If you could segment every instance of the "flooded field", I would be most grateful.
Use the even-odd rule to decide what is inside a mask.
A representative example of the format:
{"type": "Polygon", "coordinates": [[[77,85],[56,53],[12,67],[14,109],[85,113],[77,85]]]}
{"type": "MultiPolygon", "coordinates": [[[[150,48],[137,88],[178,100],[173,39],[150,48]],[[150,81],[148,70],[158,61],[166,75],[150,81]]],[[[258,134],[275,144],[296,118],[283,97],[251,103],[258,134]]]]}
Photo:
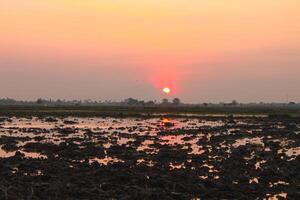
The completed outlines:
{"type": "Polygon", "coordinates": [[[156,199],[299,199],[300,195],[300,118],[240,117],[211,116],[195,117],[191,116],[187,117],[182,116],[177,118],[113,118],[109,117],[77,118],[72,117],[62,118],[56,117],[0,118],[0,199],[156,199]]]}

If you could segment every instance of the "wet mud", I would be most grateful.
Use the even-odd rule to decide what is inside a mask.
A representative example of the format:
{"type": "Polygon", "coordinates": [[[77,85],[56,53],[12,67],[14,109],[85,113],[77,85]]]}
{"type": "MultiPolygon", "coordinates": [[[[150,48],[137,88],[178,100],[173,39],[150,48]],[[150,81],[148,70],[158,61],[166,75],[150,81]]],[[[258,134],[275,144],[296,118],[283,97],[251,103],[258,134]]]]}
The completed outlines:
{"type": "Polygon", "coordinates": [[[275,118],[261,117],[225,117],[174,118],[113,118],[109,117],[79,118],[70,117],[64,118],[54,117],[36,118],[38,117],[22,118],[11,117],[0,119],[0,199],[179,199],[300,199],[300,119],[280,117],[275,118]]]}

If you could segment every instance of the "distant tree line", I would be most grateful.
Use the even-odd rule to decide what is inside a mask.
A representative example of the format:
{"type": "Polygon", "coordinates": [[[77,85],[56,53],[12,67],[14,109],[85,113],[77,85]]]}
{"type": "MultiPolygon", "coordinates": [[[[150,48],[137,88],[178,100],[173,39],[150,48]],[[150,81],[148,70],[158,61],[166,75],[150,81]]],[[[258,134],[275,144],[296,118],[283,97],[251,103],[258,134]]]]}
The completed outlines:
{"type": "Polygon", "coordinates": [[[146,106],[163,105],[176,105],[178,106],[182,104],[180,99],[179,98],[175,98],[171,101],[169,101],[169,100],[165,98],[164,100],[163,98],[161,102],[159,102],[155,100],[154,101],[152,100],[148,101],[140,100],[132,98],[128,98],[121,102],[121,104],[126,105],[137,105],[146,106]]]}
{"type": "Polygon", "coordinates": [[[37,100],[33,101],[21,101],[9,98],[2,98],[4,99],[0,99],[0,105],[33,105],[54,106],[103,106],[107,105],[126,106],[146,106],[165,105],[169,105],[178,106],[182,104],[180,99],[178,98],[174,98],[171,102],[167,99],[162,99],[162,101],[152,100],[147,101],[135,99],[136,98],[128,98],[122,101],[113,101],[109,100],[101,101],[89,100],[91,99],[83,100],[73,100],[57,99],[57,100],[38,98],[37,100]]]}
{"type": "Polygon", "coordinates": [[[0,105],[5,106],[5,105],[28,106],[87,106],[150,106],[148,107],[155,106],[186,106],[209,107],[254,107],[252,106],[259,107],[270,107],[287,106],[299,108],[300,104],[295,102],[283,103],[266,103],[262,102],[256,103],[239,103],[238,101],[234,100],[228,103],[221,102],[219,103],[207,103],[191,104],[183,103],[179,98],[175,98],[171,100],[165,98],[160,101],[154,100],[150,100],[146,101],[133,98],[128,98],[122,101],[111,101],[113,100],[97,101],[88,99],[86,100],[72,100],[58,99],[56,100],[39,98],[34,101],[27,101],[17,100],[10,98],[2,98],[0,101],[0,105]]]}

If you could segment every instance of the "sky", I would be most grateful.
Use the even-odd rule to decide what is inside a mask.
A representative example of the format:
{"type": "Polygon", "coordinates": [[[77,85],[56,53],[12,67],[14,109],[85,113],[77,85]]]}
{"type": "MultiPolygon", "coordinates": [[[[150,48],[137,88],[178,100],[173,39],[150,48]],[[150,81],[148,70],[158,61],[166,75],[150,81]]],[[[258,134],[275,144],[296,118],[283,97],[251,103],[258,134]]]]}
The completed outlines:
{"type": "Polygon", "coordinates": [[[130,97],[148,100],[179,97],[182,101],[191,103],[212,102],[227,102],[235,99],[241,102],[276,102],[293,101],[300,102],[300,0],[163,0],[4,0],[0,0],[0,98],[8,97],[25,100],[33,100],[39,98],[68,99],[120,100],[130,97]],[[162,92],[163,87],[169,87],[172,92],[167,95],[162,92]]]}

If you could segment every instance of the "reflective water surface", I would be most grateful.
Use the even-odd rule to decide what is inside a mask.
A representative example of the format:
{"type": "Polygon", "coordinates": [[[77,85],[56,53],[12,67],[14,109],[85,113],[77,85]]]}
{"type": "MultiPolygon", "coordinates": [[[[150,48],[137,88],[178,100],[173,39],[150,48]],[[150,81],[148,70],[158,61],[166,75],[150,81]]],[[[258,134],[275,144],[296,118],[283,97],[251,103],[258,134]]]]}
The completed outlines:
{"type": "MultiPolygon", "coordinates": [[[[262,185],[261,187],[270,188],[270,193],[265,193],[265,199],[287,198],[287,188],[298,187],[297,182],[291,180],[282,174],[286,170],[295,168],[293,162],[298,162],[300,153],[299,136],[300,130],[298,121],[289,122],[262,118],[250,117],[230,119],[222,117],[202,118],[149,118],[78,118],[74,117],[62,118],[39,118],[35,117],[29,118],[10,118],[0,123],[0,158],[7,159],[19,157],[23,159],[46,160],[60,159],[68,162],[71,169],[80,164],[95,165],[106,167],[114,165],[119,166],[125,166],[129,168],[138,167],[144,167],[174,171],[182,171],[193,174],[200,181],[213,181],[222,184],[229,184],[233,187],[243,184],[248,186],[262,185]],[[267,175],[271,169],[276,171],[274,176],[267,175]],[[283,170],[281,173],[275,170],[283,170]]],[[[28,176],[44,176],[43,168],[28,172],[22,172],[28,176]]],[[[12,173],[18,173],[18,167],[12,168],[12,173]]]]}

